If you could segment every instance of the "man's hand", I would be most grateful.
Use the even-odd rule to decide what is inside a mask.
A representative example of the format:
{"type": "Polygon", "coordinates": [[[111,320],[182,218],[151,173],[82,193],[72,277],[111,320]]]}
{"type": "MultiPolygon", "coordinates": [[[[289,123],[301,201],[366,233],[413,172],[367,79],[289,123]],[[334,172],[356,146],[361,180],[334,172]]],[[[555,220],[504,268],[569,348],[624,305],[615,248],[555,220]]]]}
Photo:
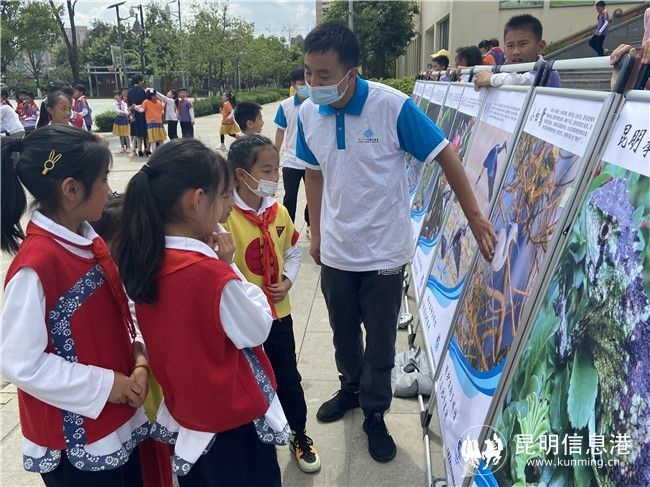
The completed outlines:
{"type": "Polygon", "coordinates": [[[314,260],[317,265],[321,265],[320,254],[320,235],[317,235],[312,232],[310,247],[310,254],[314,260]]]}
{"type": "MultiPolygon", "coordinates": [[[[633,59],[634,65],[626,86],[625,85],[624,91],[631,89],[636,81],[642,65],[650,64],[650,40],[646,40],[641,49],[640,52],[630,45],[626,44],[621,44],[614,50],[610,56],[610,64],[615,65],[625,54],[629,54],[633,59]]],[[[610,85],[611,89],[615,89],[620,74],[619,70],[615,68],[612,74],[610,85]]]]}
{"type": "Polygon", "coordinates": [[[486,217],[481,214],[468,220],[470,228],[477,242],[482,255],[486,261],[490,262],[494,256],[495,243],[497,242],[498,238],[491,222],[486,217]]]}

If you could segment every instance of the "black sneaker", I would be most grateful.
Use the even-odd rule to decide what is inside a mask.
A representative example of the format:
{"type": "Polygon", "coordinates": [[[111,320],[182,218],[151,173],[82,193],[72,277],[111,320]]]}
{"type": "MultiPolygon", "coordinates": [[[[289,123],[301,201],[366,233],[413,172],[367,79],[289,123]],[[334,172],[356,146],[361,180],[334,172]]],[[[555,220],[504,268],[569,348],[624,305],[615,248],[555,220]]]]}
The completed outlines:
{"type": "Polygon", "coordinates": [[[327,423],[335,421],[343,417],[348,410],[360,407],[358,393],[347,393],[340,389],[332,398],[321,405],[317,413],[317,417],[318,421],[327,423]]]}
{"type": "Polygon", "coordinates": [[[363,428],[368,436],[368,448],[370,456],[376,461],[381,462],[387,462],[393,459],[396,454],[396,446],[391,436],[388,432],[386,425],[383,418],[383,413],[373,413],[364,419],[363,428]]]}

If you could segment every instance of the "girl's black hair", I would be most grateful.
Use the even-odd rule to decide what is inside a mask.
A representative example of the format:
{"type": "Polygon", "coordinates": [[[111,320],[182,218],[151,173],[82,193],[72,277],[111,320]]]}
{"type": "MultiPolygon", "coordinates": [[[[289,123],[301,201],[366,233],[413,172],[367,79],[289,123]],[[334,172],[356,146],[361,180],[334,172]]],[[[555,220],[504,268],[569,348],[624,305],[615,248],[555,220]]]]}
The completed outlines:
{"type": "Polygon", "coordinates": [[[482,64],[482,54],[480,50],[477,46],[468,46],[459,48],[456,51],[457,56],[464,59],[466,62],[462,67],[470,67],[482,64]]]}
{"type": "Polygon", "coordinates": [[[266,137],[259,134],[252,134],[235,141],[230,147],[228,155],[228,162],[234,173],[234,169],[241,168],[250,173],[250,172],[256,161],[259,151],[268,146],[275,148],[271,140],[266,137]]]}
{"type": "Polygon", "coordinates": [[[157,99],[156,96],[156,90],[154,89],[150,89],[152,90],[145,90],[145,99],[151,100],[153,99],[157,99]]]}
{"type": "Polygon", "coordinates": [[[112,158],[110,151],[94,133],[65,125],[51,125],[37,130],[24,139],[18,139],[11,137],[2,137],[1,144],[2,175],[1,182],[2,217],[1,228],[1,247],[3,251],[15,253],[25,235],[19,221],[26,209],[26,196],[22,186],[26,188],[35,199],[34,205],[49,214],[56,214],[59,208],[59,190],[61,182],[70,176],[80,182],[84,190],[84,201],[90,197],[93,185],[103,172],[111,164],[112,158]],[[45,162],[52,159],[57,159],[50,169],[43,174],[46,168],[45,162]],[[11,159],[14,152],[19,154],[16,163],[11,159]]]}
{"type": "Polygon", "coordinates": [[[86,87],[82,84],[78,84],[74,86],[74,89],[79,91],[85,95],[86,95],[86,87]]]}
{"type": "Polygon", "coordinates": [[[232,176],[223,158],[197,139],[176,139],[165,144],[156,150],[145,166],[132,177],[126,189],[122,219],[119,224],[116,237],[115,257],[128,295],[137,303],[154,303],[157,298],[156,280],[165,250],[165,224],[184,219],[178,208],[178,203],[185,191],[201,188],[212,197],[217,197],[218,186],[223,183],[229,188],[232,184],[232,176]]]}
{"type": "Polygon", "coordinates": [[[45,99],[41,104],[41,108],[37,125],[37,128],[40,128],[49,124],[51,119],[47,108],[54,108],[59,101],[60,97],[68,98],[66,94],[61,91],[55,91],[49,92],[49,90],[45,99]]]}
{"type": "Polygon", "coordinates": [[[9,100],[8,98],[9,96],[8,92],[6,89],[2,89],[1,92],[1,97],[7,104],[13,108],[13,106],[9,100]]]}
{"type": "Polygon", "coordinates": [[[237,100],[234,94],[230,91],[227,91],[223,94],[225,95],[227,100],[231,103],[233,109],[236,108],[237,104],[237,100]]]}
{"type": "Polygon", "coordinates": [[[89,222],[98,235],[111,247],[117,230],[118,224],[122,215],[124,200],[124,194],[113,192],[110,196],[107,204],[100,219],[95,222],[89,222]]]}

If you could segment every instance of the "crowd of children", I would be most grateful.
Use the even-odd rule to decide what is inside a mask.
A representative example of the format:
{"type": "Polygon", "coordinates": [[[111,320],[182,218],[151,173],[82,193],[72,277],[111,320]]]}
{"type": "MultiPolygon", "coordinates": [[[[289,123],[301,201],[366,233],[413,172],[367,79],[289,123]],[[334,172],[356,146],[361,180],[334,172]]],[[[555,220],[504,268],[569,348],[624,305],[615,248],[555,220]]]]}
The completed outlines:
{"type": "MultiPolygon", "coordinates": [[[[238,129],[226,159],[189,136],[157,147],[145,165],[131,179],[124,195],[112,194],[108,182],[112,156],[100,136],[71,126],[70,110],[75,107],[83,119],[89,112],[83,93],[73,102],[60,89],[51,91],[43,101],[49,122],[25,138],[2,137],[2,250],[16,255],[6,275],[0,351],[3,356],[1,372],[19,388],[24,468],[40,474],[47,486],[107,485],[172,487],[172,471],[181,485],[274,486],[282,484],[274,445],[289,444],[299,468],[308,474],[320,470],[320,458],[307,429],[307,407],[297,366],[289,293],[299,273],[301,257],[292,215],[276,198],[280,165],[278,148],[260,133],[263,124],[260,104],[236,102],[229,93],[224,118],[238,129]],[[25,231],[19,222],[27,209],[25,188],[33,196],[35,208],[25,231]]],[[[189,135],[193,116],[186,89],[166,96],[146,89],[144,101],[131,108],[121,92],[115,92],[115,131],[128,151],[132,108],[146,117],[149,147],[167,137],[162,122],[183,122],[189,135]]],[[[281,125],[288,149],[295,146],[297,119],[288,113],[281,125]]],[[[294,99],[302,101],[309,95],[302,89],[294,99]]],[[[303,87],[302,79],[291,82],[303,87]]]]}
{"type": "MultiPolygon", "coordinates": [[[[449,68],[451,57],[449,51],[443,49],[431,55],[432,65],[430,69],[420,74],[417,78],[444,81],[469,81],[470,75],[462,75],[460,71],[464,68],[483,65],[491,65],[533,63],[539,60],[543,60],[542,54],[546,47],[546,43],[543,39],[543,28],[541,22],[533,16],[528,14],[513,16],[506,24],[504,28],[505,50],[500,49],[498,39],[483,40],[476,46],[461,47],[457,49],[454,61],[455,68],[449,68]]],[[[504,85],[529,85],[533,84],[536,72],[532,71],[525,73],[494,73],[487,71],[482,71],[474,76],[472,80],[476,87],[489,86],[497,87],[504,85]]],[[[550,87],[560,87],[559,73],[553,69],[546,85],[550,87]]]]}

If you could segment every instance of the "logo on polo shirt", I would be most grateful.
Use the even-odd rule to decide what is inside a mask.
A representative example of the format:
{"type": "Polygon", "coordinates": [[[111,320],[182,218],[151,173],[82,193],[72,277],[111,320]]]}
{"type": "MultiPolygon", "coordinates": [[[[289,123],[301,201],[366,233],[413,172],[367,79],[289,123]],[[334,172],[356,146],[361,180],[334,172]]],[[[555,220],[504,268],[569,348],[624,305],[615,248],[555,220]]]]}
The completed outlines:
{"type": "Polygon", "coordinates": [[[378,143],[381,141],[380,140],[377,136],[376,138],[374,133],[371,129],[367,129],[367,130],[363,132],[362,137],[358,137],[358,142],[363,143],[378,143]]]}

